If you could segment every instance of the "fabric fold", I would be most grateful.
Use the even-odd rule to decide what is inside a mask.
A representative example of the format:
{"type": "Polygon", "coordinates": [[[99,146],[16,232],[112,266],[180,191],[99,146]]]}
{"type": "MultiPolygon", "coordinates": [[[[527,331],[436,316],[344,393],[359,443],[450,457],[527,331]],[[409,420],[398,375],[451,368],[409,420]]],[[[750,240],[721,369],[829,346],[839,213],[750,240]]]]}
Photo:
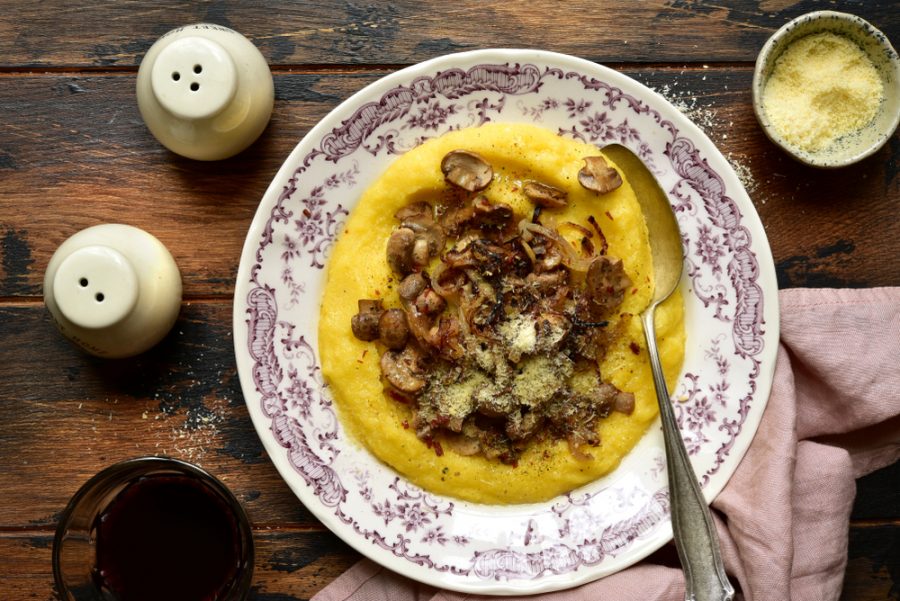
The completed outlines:
{"type": "MultiPolygon", "coordinates": [[[[781,335],[772,392],[752,445],[725,488],[712,503],[726,567],[742,601],[789,600],[838,600],[847,564],[848,524],[856,490],[855,479],[900,459],[900,370],[896,369],[900,351],[900,288],[866,289],[792,289],[780,291],[781,335]]],[[[603,599],[646,601],[683,601],[684,581],[681,570],[663,561],[666,549],[625,570],[574,589],[539,595],[551,601],[573,601],[603,599]]],[[[313,597],[313,601],[486,601],[495,597],[443,591],[405,578],[364,559],[313,597]]],[[[531,597],[507,597],[511,599],[535,599],[531,597]]]]}

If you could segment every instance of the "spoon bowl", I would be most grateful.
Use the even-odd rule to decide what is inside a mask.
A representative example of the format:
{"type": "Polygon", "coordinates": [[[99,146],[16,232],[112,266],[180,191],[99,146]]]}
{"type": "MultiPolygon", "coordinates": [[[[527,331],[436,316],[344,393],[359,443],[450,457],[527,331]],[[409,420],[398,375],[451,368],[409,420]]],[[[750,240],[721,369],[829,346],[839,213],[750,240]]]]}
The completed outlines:
{"type": "Polygon", "coordinates": [[[640,204],[648,230],[654,276],[654,288],[651,301],[641,316],[660,412],[665,442],[672,526],[675,543],[685,575],[687,601],[732,601],[734,590],[725,573],[715,529],[709,509],[689,460],[672,408],[657,348],[654,319],[656,307],[672,295],[677,288],[682,275],[684,254],[680,230],[672,208],[665,193],[641,159],[625,146],[614,144],[603,147],[603,152],[626,174],[640,204]]]}

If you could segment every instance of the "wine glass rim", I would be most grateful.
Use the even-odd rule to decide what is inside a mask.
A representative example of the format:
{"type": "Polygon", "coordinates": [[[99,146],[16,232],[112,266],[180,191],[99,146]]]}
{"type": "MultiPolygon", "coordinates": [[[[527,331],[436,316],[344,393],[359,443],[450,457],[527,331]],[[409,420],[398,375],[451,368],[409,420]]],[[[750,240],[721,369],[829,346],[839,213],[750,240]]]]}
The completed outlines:
{"type": "MultiPolygon", "coordinates": [[[[105,467],[82,484],[69,501],[61,514],[54,537],[52,555],[52,565],[54,580],[61,598],[69,599],[69,589],[64,576],[60,558],[62,546],[68,534],[72,518],[76,511],[91,494],[100,492],[105,498],[118,487],[140,476],[163,474],[185,475],[194,477],[210,489],[224,502],[235,519],[241,543],[241,559],[245,574],[235,591],[239,593],[238,599],[243,599],[249,590],[254,563],[254,550],[251,523],[243,507],[228,487],[217,478],[199,466],[175,458],[156,456],[146,456],[127,459],[105,467]]],[[[120,493],[121,489],[112,494],[113,499],[120,493]]],[[[105,508],[104,504],[97,508],[98,512],[105,508]]]]}

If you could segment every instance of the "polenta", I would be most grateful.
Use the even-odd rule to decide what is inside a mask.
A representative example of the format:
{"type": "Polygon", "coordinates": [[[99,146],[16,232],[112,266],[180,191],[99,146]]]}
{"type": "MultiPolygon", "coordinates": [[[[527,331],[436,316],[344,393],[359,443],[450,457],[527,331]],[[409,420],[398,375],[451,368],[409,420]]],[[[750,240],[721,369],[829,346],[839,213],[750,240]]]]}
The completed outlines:
{"type": "MultiPolygon", "coordinates": [[[[432,492],[480,503],[535,503],[572,490],[612,471],[642,436],[658,411],[638,314],[647,306],[652,293],[652,266],[646,226],[626,172],[621,186],[599,196],[579,183],[579,171],[587,158],[599,154],[597,149],[534,126],[518,124],[493,124],[453,132],[427,142],[399,157],[365,193],[352,213],[330,256],[319,321],[319,346],[322,368],[343,424],[360,444],[412,482],[432,492]],[[397,271],[406,268],[386,249],[398,235],[395,215],[423,202],[452,195],[445,176],[456,167],[445,159],[459,149],[485,160],[494,168],[489,182],[466,178],[486,209],[501,207],[527,228],[535,210],[533,181],[565,195],[566,203],[548,196],[542,213],[576,249],[578,240],[596,255],[601,240],[585,241],[595,230],[603,242],[602,255],[618,258],[629,288],[617,298],[615,310],[598,325],[615,334],[599,356],[598,372],[610,388],[633,396],[633,409],[629,413],[613,411],[596,422],[594,444],[572,449],[572,442],[543,436],[516,452],[515,461],[502,461],[479,454],[461,454],[451,446],[421,440],[416,434],[414,409],[386,389],[380,359],[387,355],[402,360],[401,345],[383,337],[378,343],[359,339],[355,319],[360,298],[377,304],[384,319],[401,316],[405,303],[397,271]]],[[[525,356],[506,388],[524,402],[539,402],[557,389],[546,373],[568,377],[578,368],[560,354],[541,354],[541,336],[521,325],[518,313],[499,324],[493,334],[507,345],[506,350],[525,356]]],[[[678,292],[656,311],[657,331],[664,369],[671,387],[681,367],[685,341],[682,298],[678,292]]],[[[453,389],[444,395],[462,415],[471,410],[473,390],[488,390],[497,372],[476,371],[456,376],[453,389]]],[[[453,253],[441,247],[428,256],[453,253]]],[[[439,259],[432,259],[427,269],[438,269],[439,259]]]]}

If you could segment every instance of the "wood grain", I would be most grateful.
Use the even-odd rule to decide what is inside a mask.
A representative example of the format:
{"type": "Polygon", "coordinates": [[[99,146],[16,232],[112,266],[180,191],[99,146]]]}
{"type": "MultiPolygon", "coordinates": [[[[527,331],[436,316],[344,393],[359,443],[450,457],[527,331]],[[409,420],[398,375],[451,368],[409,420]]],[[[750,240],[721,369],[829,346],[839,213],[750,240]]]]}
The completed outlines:
{"type": "Polygon", "coordinates": [[[900,524],[887,524],[857,525],[850,530],[848,562],[841,601],[876,601],[897,600],[900,596],[900,524]]]}
{"type": "Polygon", "coordinates": [[[278,168],[301,137],[338,102],[373,80],[375,76],[322,77],[318,75],[288,75],[279,78],[277,107],[267,130],[258,142],[239,156],[223,162],[203,163],[182,158],[161,147],[144,126],[136,107],[133,75],[92,77],[0,76],[0,113],[18,116],[0,132],[0,230],[6,250],[0,274],[0,296],[40,295],[43,270],[57,246],[72,234],[87,226],[108,221],[123,222],[151,231],[169,248],[182,272],[186,296],[231,295],[244,237],[256,207],[278,168]]]}
{"type": "MultiPolygon", "coordinates": [[[[40,296],[44,268],[58,245],[79,229],[106,221],[126,222],[152,232],[169,248],[182,271],[186,297],[231,296],[244,238],[259,202],[278,168],[299,140],[338,103],[383,74],[369,73],[279,74],[276,78],[276,108],[269,127],[258,142],[241,154],[224,162],[204,163],[178,157],[158,144],[142,123],[135,104],[133,76],[44,76],[0,75],[0,114],[16,114],[16,120],[0,129],[0,229],[4,249],[0,272],[0,297],[40,296]]],[[[646,69],[625,69],[626,74],[665,94],[699,124],[738,170],[769,235],[781,287],[818,286],[883,286],[900,282],[900,262],[884,259],[900,255],[895,199],[900,195],[900,140],[896,135],[886,147],[859,165],[833,172],[815,171],[791,160],[765,139],[750,109],[750,68],[646,69]]]]}
{"type": "MultiPolygon", "coordinates": [[[[322,588],[324,582],[331,581],[356,562],[357,556],[339,539],[330,533],[308,532],[296,530],[274,532],[262,529],[253,532],[255,556],[253,582],[247,601],[299,601],[308,599],[322,588]]],[[[27,531],[14,533],[0,533],[0,569],[0,589],[7,600],[32,599],[50,600],[58,598],[54,589],[51,562],[53,532],[41,531],[27,531]]]]}
{"type": "MultiPolygon", "coordinates": [[[[330,532],[256,529],[254,533],[255,559],[253,582],[248,601],[305,601],[355,563],[360,557],[330,532]]],[[[841,601],[885,601],[897,598],[896,582],[900,579],[900,566],[898,562],[900,543],[900,526],[890,525],[851,530],[849,558],[841,601]]],[[[42,530],[0,533],[0,591],[20,591],[29,593],[15,598],[55,599],[51,566],[53,532],[42,530]]],[[[677,562],[673,550],[667,547],[656,554],[656,558],[677,562]]]]}
{"type": "MultiPolygon", "coordinates": [[[[900,178],[900,135],[895,134],[883,150],[857,166],[832,172],[815,171],[791,161],[763,136],[753,116],[749,89],[755,55],[769,35],[789,18],[824,7],[813,0],[673,0],[553,3],[458,1],[452,4],[414,1],[285,3],[271,0],[164,2],[29,3],[0,1],[0,435],[0,598],[54,599],[50,560],[53,529],[69,497],[89,476],[118,459],[161,453],[197,463],[223,479],[245,506],[254,525],[257,557],[252,601],[287,601],[309,598],[360,557],[324,528],[292,494],[273,466],[251,424],[236,373],[231,326],[233,289],[244,237],[262,195],[292,148],[322,117],[357,90],[398,68],[446,53],[486,47],[533,47],[563,52],[607,64],[660,92],[702,128],[734,167],[751,198],[770,241],[780,287],[900,285],[900,178]],[[161,147],[143,126],[134,99],[135,75],[145,52],[160,35],[177,26],[202,21],[225,24],[247,35],[260,49],[275,73],[276,103],[271,124],[258,142],[241,155],[223,162],[200,163],[178,157],[161,147]],[[186,299],[174,330],[158,347],[134,359],[107,362],[84,355],[58,335],[41,302],[43,272],[52,253],[66,237],[89,225],[113,221],[129,223],[155,233],[173,253],[182,271],[186,299]]],[[[842,601],[900,599],[900,467],[900,463],[860,479],[851,521],[849,558],[842,601]]],[[[898,42],[900,15],[893,1],[846,0],[829,3],[827,8],[859,14],[898,42]]]]}
{"type": "MultiPolygon", "coordinates": [[[[408,0],[389,2],[349,2],[339,1],[288,3],[270,0],[247,3],[238,0],[188,3],[169,0],[153,4],[107,0],[54,11],[40,4],[3,0],[0,4],[0,67],[30,68],[51,67],[134,67],[157,38],[174,27],[196,22],[209,22],[231,27],[254,41],[269,62],[276,65],[337,65],[410,64],[452,52],[489,47],[541,48],[570,54],[600,62],[752,62],[767,38],[781,25],[800,14],[823,8],[813,0],[786,2],[723,2],[711,0],[683,0],[597,3],[586,0],[563,2],[488,2],[465,0],[438,4],[408,0]],[[61,22],[65,24],[65,35],[59,35],[61,22]]],[[[843,2],[850,11],[866,19],[895,39],[900,23],[895,4],[889,1],[843,2]]]]}
{"type": "MultiPolygon", "coordinates": [[[[2,448],[15,450],[0,454],[0,473],[5,491],[0,497],[0,591],[15,585],[31,591],[50,590],[49,551],[51,533],[67,500],[86,479],[110,463],[134,456],[163,454],[195,462],[223,479],[244,505],[256,529],[258,557],[254,599],[265,600],[272,590],[286,596],[277,599],[305,599],[358,559],[358,555],[325,530],[288,489],[267,458],[251,425],[237,381],[228,323],[231,310],[229,302],[187,303],[171,335],[149,353],[133,359],[110,362],[85,356],[57,334],[41,304],[30,302],[0,306],[0,400],[2,448]],[[34,380],[43,383],[39,389],[29,384],[34,380]]],[[[845,600],[897,598],[884,596],[900,578],[897,550],[900,546],[897,480],[900,463],[861,479],[852,524],[845,600]]]]}
{"type": "Polygon", "coordinates": [[[203,466],[226,483],[245,506],[252,521],[260,526],[319,527],[280,478],[266,455],[250,421],[238,383],[230,331],[231,303],[186,304],[171,334],[157,347],[133,360],[105,361],[83,355],[56,332],[43,306],[36,304],[0,306],[0,400],[3,448],[15,451],[0,453],[0,475],[5,493],[0,496],[0,529],[52,526],[69,498],[87,478],[109,464],[131,457],[159,454],[183,459],[203,466]]]}

